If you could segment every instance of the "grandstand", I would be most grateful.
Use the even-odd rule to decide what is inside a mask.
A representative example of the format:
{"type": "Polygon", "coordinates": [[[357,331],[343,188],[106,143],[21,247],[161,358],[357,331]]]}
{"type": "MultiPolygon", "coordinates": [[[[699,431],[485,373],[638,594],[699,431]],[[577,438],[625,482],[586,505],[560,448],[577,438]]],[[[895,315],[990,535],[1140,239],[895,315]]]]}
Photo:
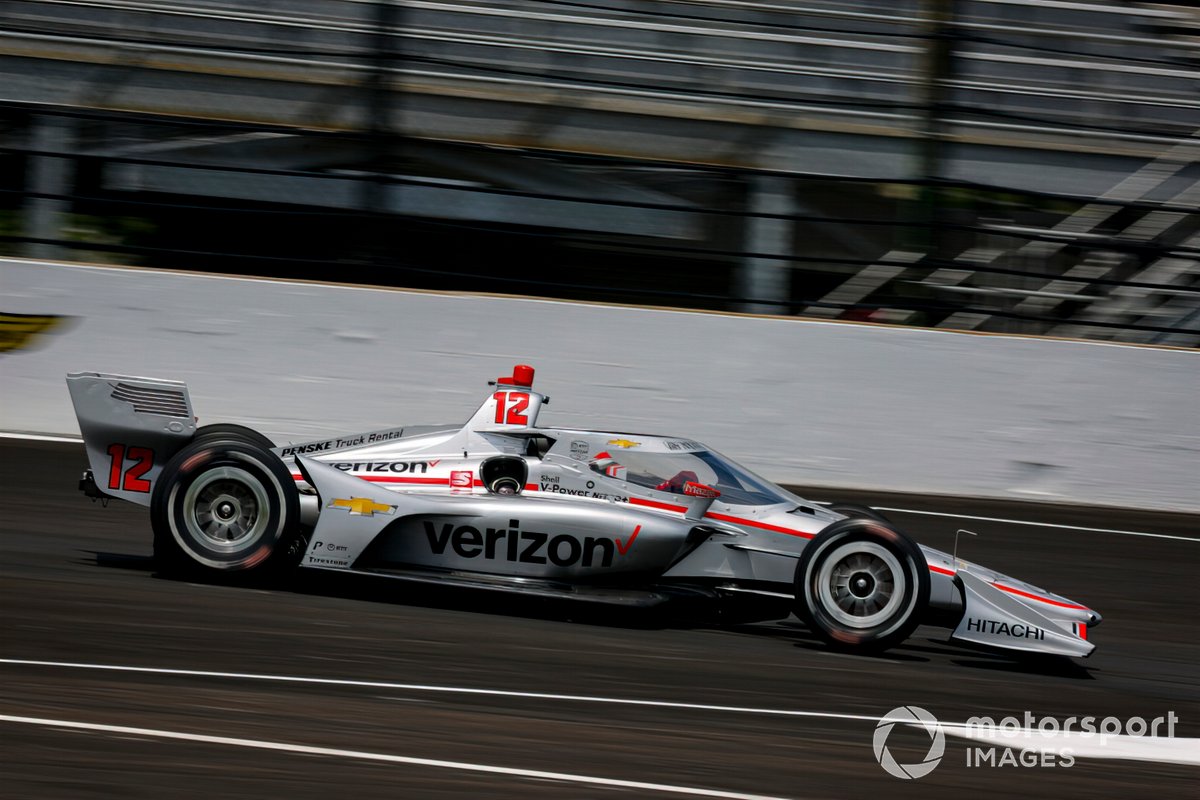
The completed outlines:
{"type": "Polygon", "coordinates": [[[892,2],[567,0],[536,2],[265,0],[259,3],[147,0],[12,0],[0,9],[1,248],[8,254],[454,289],[1200,347],[1200,165],[1197,17],[1187,5],[1044,0],[896,0],[892,2]]]}

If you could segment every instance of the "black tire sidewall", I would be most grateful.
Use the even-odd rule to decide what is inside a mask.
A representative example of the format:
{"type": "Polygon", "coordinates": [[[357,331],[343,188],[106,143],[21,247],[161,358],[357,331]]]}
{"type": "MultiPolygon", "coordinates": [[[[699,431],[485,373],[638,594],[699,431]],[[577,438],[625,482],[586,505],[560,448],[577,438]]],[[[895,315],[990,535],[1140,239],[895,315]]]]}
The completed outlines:
{"type": "Polygon", "coordinates": [[[299,497],[289,471],[273,453],[243,440],[211,438],[190,443],[168,463],[157,481],[151,501],[152,524],[155,536],[155,551],[165,568],[185,567],[218,572],[254,570],[263,571],[277,563],[299,528],[299,497]],[[185,519],[184,498],[189,487],[213,470],[223,467],[235,467],[259,483],[267,497],[267,522],[262,534],[242,547],[227,551],[210,547],[202,537],[188,528],[185,519]]]}
{"type": "Polygon", "coordinates": [[[795,581],[796,591],[796,613],[819,638],[840,649],[869,651],[886,649],[906,639],[918,625],[928,604],[930,581],[927,562],[922,551],[911,539],[887,525],[873,520],[859,518],[840,521],[830,526],[806,545],[797,566],[795,581]],[[816,579],[825,560],[840,546],[856,542],[870,542],[884,547],[897,559],[904,573],[905,586],[900,607],[888,618],[871,628],[852,628],[837,620],[824,608],[817,595],[816,579]]]}
{"type": "Polygon", "coordinates": [[[215,423],[199,427],[191,442],[232,440],[246,442],[266,450],[270,450],[275,447],[275,443],[262,433],[246,426],[234,423],[215,423]]]}
{"type": "Polygon", "coordinates": [[[831,503],[826,507],[830,510],[852,519],[866,519],[875,521],[894,528],[896,526],[885,515],[869,507],[850,503],[831,503]]]}

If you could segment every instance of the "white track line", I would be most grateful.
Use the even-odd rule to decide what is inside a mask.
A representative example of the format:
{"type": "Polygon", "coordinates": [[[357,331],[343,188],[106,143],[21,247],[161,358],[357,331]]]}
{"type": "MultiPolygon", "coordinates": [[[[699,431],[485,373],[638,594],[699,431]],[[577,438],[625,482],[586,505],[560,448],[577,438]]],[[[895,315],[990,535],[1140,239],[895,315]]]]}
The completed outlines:
{"type": "Polygon", "coordinates": [[[1086,532],[1106,533],[1192,542],[1200,542],[1200,538],[1116,529],[1093,528],[1071,525],[1046,523],[1033,521],[968,515],[953,513],[924,511],[920,510],[877,506],[871,506],[877,510],[920,515],[993,522],[1051,528],[1074,530],[1086,532]]]}
{"type": "Polygon", "coordinates": [[[1006,731],[981,729],[955,725],[941,725],[946,734],[1020,751],[1069,754],[1077,758],[1148,761],[1200,767],[1200,739],[1170,737],[1119,735],[1100,735],[1071,732],[1044,733],[1037,729],[1021,729],[1006,731]]]}
{"type": "Polygon", "coordinates": [[[0,658],[0,664],[187,676],[367,688],[549,700],[738,713],[878,722],[878,716],[824,712],[717,705],[607,697],[517,691],[390,682],[277,675],[268,674],[194,670],[0,658]]]}
{"type": "Polygon", "coordinates": [[[777,797],[674,785],[606,778],[582,775],[376,753],[351,750],[188,733],[173,731],[21,716],[0,715],[0,722],[25,724],[127,735],[142,736],[304,754],[440,768],[471,772],[505,775],[538,780],[551,780],[579,784],[603,786],[624,789],[736,800],[784,800],[777,797]]]}
{"type": "MultiPolygon", "coordinates": [[[[913,724],[911,719],[846,713],[748,707],[516,691],[403,683],[229,672],[0,658],[0,664],[250,680],[505,697],[765,715],[871,723],[875,725],[889,721],[913,724]]],[[[1121,746],[1092,746],[1088,737],[1071,736],[1069,744],[1080,757],[1139,760],[1200,766],[1200,740],[1159,737],[1106,736],[1121,746]]],[[[658,787],[655,791],[671,791],[717,797],[751,798],[755,796],[649,784],[640,784],[579,776],[560,778],[585,782],[605,782],[610,785],[658,787]]],[[[967,738],[982,739],[987,737],[965,723],[943,721],[938,723],[948,733],[967,738]]],[[[353,757],[457,767],[456,762],[436,762],[406,757],[359,754],[353,757]]],[[[475,765],[460,768],[546,777],[554,774],[475,765]]],[[[351,751],[325,751],[318,747],[300,750],[299,746],[250,744],[271,749],[294,749],[298,752],[327,752],[331,754],[345,754],[351,751]]],[[[1011,738],[1007,732],[996,736],[993,743],[1020,748],[1022,743],[1007,745],[1001,739],[1011,738]]],[[[215,741],[217,737],[202,737],[176,733],[173,738],[193,738],[204,741],[215,741]]],[[[0,720],[34,722],[33,718],[17,718],[0,715],[0,720]]],[[[35,721],[39,724],[63,727],[63,723],[55,721],[35,721]]],[[[1026,739],[1041,731],[1021,731],[1026,739]]],[[[138,730],[145,735],[163,735],[167,734],[138,730]]],[[[112,726],[90,726],[95,729],[108,729],[112,726]]],[[[75,723],[74,727],[86,727],[91,724],[75,723]]],[[[244,740],[222,740],[238,744],[244,740]]],[[[120,729],[129,733],[138,729],[120,729]]]]}
{"type": "Polygon", "coordinates": [[[82,443],[82,439],[79,437],[14,432],[0,432],[0,438],[21,440],[53,442],[82,443]]]}

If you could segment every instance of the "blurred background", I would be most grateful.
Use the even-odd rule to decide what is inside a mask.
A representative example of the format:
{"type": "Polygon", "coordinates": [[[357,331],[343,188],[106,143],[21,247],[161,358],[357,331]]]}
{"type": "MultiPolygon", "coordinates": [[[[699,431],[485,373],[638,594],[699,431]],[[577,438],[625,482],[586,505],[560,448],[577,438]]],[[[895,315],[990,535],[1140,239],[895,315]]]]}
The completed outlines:
{"type": "Polygon", "coordinates": [[[682,307],[1200,347],[1200,14],[1190,4],[1037,0],[509,1],[260,0],[254,4],[206,0],[6,0],[0,14],[0,255],[682,307]]]}

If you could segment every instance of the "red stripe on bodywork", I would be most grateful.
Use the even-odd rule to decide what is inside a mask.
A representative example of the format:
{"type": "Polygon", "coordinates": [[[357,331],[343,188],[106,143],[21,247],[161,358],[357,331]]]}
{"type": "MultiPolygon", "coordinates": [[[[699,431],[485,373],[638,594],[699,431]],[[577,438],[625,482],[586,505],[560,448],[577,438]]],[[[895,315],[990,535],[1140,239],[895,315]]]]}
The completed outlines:
{"type": "MultiPolygon", "coordinates": [[[[449,481],[449,477],[437,478],[425,478],[390,476],[382,476],[360,475],[350,473],[346,473],[363,480],[375,483],[400,483],[430,485],[448,485],[449,481]]],[[[303,476],[293,473],[292,478],[298,482],[303,481],[303,476]]]]}
{"type": "Polygon", "coordinates": [[[539,486],[535,483],[527,483],[525,486],[525,491],[539,491],[539,486]]]}
{"type": "Polygon", "coordinates": [[[994,581],[993,585],[1000,590],[1013,594],[1042,602],[1059,607],[1080,610],[1089,610],[1087,607],[1079,605],[1058,601],[1040,596],[998,583],[994,581]]]}
{"type": "Polygon", "coordinates": [[[1083,623],[1078,623],[1077,626],[1078,630],[1078,634],[1081,639],[1086,641],[1088,639],[1087,630],[1087,625],[1083,623]]]}
{"type": "MultiPolygon", "coordinates": [[[[993,582],[993,586],[1002,591],[1030,599],[1056,606],[1070,609],[1081,610],[1089,610],[1087,607],[1075,604],[1058,601],[1021,590],[1014,587],[1007,586],[997,582],[993,582]]],[[[956,574],[955,571],[932,565],[928,565],[931,572],[952,576],[956,574]]]]}
{"type": "Polygon", "coordinates": [[[757,521],[723,514],[713,513],[708,513],[706,517],[718,520],[761,529],[772,532],[785,534],[810,539],[814,538],[816,534],[794,529],[787,528],[757,521]]]}
{"type": "Polygon", "coordinates": [[[638,505],[663,510],[683,513],[687,511],[687,507],[634,497],[630,497],[629,502],[633,505],[638,505]]]}

